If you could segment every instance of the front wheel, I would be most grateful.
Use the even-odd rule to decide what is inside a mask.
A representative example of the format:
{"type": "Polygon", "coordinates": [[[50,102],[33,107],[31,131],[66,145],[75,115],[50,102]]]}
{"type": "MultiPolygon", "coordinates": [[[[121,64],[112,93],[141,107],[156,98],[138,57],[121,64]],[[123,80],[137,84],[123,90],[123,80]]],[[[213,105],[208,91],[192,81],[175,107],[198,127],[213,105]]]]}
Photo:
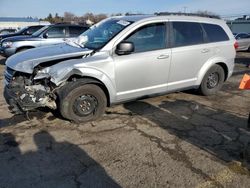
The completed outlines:
{"type": "Polygon", "coordinates": [[[94,120],[102,116],[105,111],[105,109],[107,105],[107,101],[106,96],[102,89],[96,85],[92,84],[81,85],[81,83],[77,84],[77,83],[68,87],[63,90],[60,99],[60,111],[63,117],[67,119],[71,120],[77,123],[85,122],[94,120]]]}
{"type": "Polygon", "coordinates": [[[205,75],[200,86],[199,90],[201,94],[206,95],[206,96],[215,94],[216,92],[220,90],[224,82],[225,78],[225,74],[223,68],[219,65],[213,65],[208,71],[205,75]]]}

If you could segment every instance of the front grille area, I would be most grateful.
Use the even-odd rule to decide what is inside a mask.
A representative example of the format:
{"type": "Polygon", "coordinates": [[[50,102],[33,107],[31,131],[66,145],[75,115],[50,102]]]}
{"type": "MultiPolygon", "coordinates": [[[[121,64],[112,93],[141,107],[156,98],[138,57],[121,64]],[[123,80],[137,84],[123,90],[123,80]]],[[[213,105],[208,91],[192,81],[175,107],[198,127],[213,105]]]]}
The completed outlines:
{"type": "Polygon", "coordinates": [[[4,74],[6,82],[8,85],[10,83],[12,79],[15,72],[16,71],[8,67],[6,67],[5,74],[4,74]]]}

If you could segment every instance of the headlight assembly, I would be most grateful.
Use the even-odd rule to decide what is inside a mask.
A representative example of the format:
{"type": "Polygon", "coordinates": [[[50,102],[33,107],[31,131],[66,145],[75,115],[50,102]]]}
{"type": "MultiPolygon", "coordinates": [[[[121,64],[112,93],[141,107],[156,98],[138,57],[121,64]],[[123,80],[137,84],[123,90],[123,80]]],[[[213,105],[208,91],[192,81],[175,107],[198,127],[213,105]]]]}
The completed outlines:
{"type": "Polygon", "coordinates": [[[10,48],[11,47],[13,43],[10,41],[6,41],[2,43],[2,47],[6,48],[10,48]]]}

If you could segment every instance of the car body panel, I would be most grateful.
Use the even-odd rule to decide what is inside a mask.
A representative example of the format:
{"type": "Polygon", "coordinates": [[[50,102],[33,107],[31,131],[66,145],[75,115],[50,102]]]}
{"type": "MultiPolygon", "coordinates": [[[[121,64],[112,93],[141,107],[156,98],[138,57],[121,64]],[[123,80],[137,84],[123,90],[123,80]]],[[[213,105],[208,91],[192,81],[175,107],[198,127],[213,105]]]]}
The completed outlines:
{"type": "Polygon", "coordinates": [[[236,40],[238,41],[239,48],[238,46],[238,51],[246,51],[250,49],[250,38],[246,38],[248,39],[240,39],[236,40]]]}
{"type": "Polygon", "coordinates": [[[167,91],[168,75],[170,69],[171,55],[171,49],[161,49],[163,50],[158,50],[147,52],[137,53],[125,56],[114,56],[115,68],[115,80],[117,87],[117,100],[120,101],[139,97],[140,96],[152,94],[167,91]],[[162,59],[158,58],[164,55],[167,57],[162,59]]]}
{"type": "Polygon", "coordinates": [[[239,33],[235,35],[235,37],[238,43],[238,49],[236,50],[241,51],[249,51],[250,49],[250,34],[246,33],[239,33]]]}

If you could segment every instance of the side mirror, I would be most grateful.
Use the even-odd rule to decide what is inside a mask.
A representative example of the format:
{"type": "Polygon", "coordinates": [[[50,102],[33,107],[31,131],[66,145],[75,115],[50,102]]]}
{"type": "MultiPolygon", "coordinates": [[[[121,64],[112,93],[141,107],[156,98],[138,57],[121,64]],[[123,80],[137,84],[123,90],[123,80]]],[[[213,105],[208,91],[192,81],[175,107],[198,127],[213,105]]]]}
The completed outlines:
{"type": "Polygon", "coordinates": [[[26,31],[25,34],[26,35],[31,35],[30,31],[26,31]]]}
{"type": "Polygon", "coordinates": [[[43,34],[43,38],[48,38],[49,37],[47,32],[43,34]]]}
{"type": "Polygon", "coordinates": [[[115,53],[118,55],[127,55],[133,52],[134,52],[134,44],[132,42],[126,41],[122,41],[124,42],[119,43],[116,48],[115,53]]]}

